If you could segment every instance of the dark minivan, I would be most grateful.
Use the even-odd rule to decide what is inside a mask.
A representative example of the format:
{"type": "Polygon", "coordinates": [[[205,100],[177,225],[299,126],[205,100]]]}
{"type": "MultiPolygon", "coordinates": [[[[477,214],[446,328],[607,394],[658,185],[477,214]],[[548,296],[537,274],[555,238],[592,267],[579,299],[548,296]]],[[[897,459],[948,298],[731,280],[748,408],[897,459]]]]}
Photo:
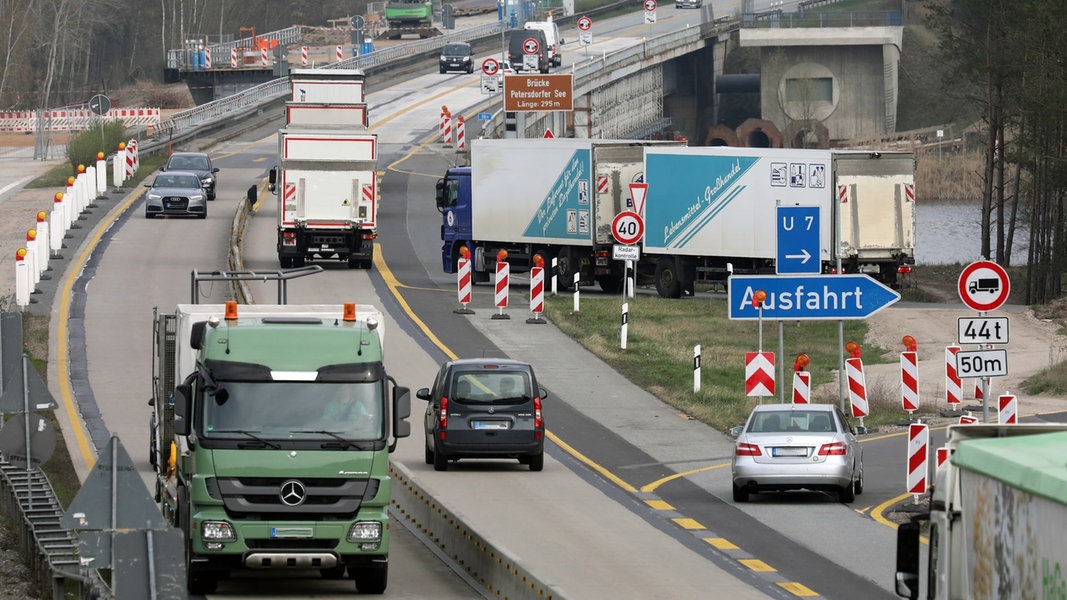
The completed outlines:
{"type": "Polygon", "coordinates": [[[542,471],[544,462],[544,425],[542,403],[548,393],[538,385],[532,366],[528,363],[506,359],[459,359],[443,363],[431,388],[421,388],[416,393],[416,397],[428,401],[424,422],[425,430],[425,463],[434,465],[436,471],[447,471],[449,462],[465,458],[512,458],[528,465],[531,471],[542,471]]]}
{"type": "Polygon", "coordinates": [[[472,73],[474,68],[473,61],[473,54],[472,49],[469,43],[460,42],[446,44],[442,49],[439,62],[440,70],[441,74],[455,70],[464,71],[468,73],[472,73]]]}
{"type": "Polygon", "coordinates": [[[516,72],[531,71],[536,70],[542,73],[548,73],[550,65],[548,54],[548,44],[543,31],[539,30],[513,30],[510,35],[507,60],[516,72]],[[527,67],[525,59],[527,54],[536,55],[537,69],[527,67]],[[526,52],[532,48],[536,52],[526,52]]]}

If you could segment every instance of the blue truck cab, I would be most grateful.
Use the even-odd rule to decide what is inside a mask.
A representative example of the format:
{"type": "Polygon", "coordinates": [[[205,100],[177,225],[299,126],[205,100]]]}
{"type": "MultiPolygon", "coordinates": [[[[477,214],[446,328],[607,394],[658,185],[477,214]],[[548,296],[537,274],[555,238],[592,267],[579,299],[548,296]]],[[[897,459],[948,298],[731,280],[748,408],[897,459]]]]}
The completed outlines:
{"type": "Polygon", "coordinates": [[[444,273],[457,273],[461,247],[473,251],[472,226],[472,213],[471,166],[451,168],[447,170],[444,177],[436,183],[436,204],[443,217],[441,229],[442,249],[442,265],[444,273]]]}

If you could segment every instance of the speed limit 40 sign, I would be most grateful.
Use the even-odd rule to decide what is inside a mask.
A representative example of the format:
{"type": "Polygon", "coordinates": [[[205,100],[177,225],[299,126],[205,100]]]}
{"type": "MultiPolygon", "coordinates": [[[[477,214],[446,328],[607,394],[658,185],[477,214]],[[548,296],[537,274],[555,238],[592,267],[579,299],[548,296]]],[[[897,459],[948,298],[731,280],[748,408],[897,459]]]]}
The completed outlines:
{"type": "Polygon", "coordinates": [[[631,211],[623,211],[616,215],[612,222],[612,233],[615,239],[621,244],[635,244],[644,236],[644,225],[643,220],[638,213],[631,211]]]}

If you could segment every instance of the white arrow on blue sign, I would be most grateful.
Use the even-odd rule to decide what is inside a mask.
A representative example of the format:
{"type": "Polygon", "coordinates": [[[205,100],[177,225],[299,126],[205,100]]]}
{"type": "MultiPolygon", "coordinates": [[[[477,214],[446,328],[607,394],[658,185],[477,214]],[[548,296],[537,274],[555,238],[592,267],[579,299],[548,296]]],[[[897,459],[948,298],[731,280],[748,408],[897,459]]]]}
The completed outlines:
{"type": "Polygon", "coordinates": [[[488,112],[482,112],[478,113],[478,120],[483,121],[488,121],[492,119],[492,114],[488,112]]]}
{"type": "Polygon", "coordinates": [[[777,320],[810,320],[823,319],[842,320],[865,319],[898,301],[901,295],[865,274],[793,276],[755,276],[735,275],[728,278],[729,318],[733,320],[752,320],[762,318],[777,320]],[[762,313],[751,305],[753,296],[760,289],[768,295],[762,305],[762,313]]]}
{"type": "Polygon", "coordinates": [[[776,274],[819,274],[821,270],[820,247],[820,210],[818,206],[779,206],[776,211],[777,227],[776,274]]]}

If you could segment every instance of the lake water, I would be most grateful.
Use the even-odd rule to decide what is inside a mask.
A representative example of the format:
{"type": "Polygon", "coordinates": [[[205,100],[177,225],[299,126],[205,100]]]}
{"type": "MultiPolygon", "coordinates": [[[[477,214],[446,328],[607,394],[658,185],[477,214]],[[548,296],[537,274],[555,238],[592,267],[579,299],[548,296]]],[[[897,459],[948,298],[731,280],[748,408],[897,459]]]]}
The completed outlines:
{"type": "MultiPolygon", "coordinates": [[[[980,255],[981,245],[980,227],[981,215],[980,205],[970,204],[941,203],[933,204],[916,203],[916,227],[915,256],[917,265],[969,263],[984,258],[980,255]]],[[[1016,265],[1025,264],[1026,258],[1028,233],[1026,229],[1017,226],[1011,264],[1016,265]]],[[[991,241],[995,248],[995,236],[991,241]]]]}

